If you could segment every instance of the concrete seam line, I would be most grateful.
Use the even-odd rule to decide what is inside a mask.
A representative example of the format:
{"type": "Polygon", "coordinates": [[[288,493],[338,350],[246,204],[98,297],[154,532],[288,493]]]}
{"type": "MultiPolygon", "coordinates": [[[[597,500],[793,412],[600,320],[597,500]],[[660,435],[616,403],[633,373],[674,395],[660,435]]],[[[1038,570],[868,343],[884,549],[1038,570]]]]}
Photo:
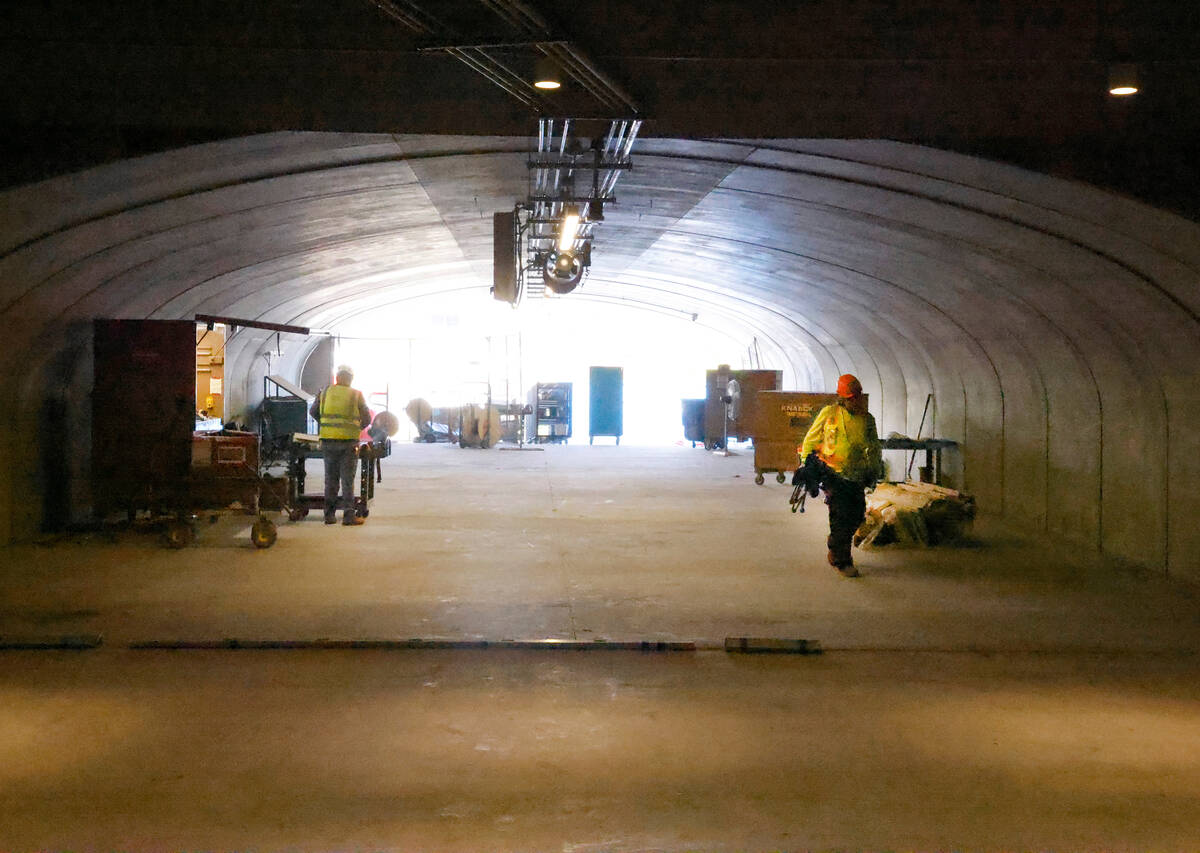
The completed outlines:
{"type": "Polygon", "coordinates": [[[1200,656],[1200,649],[1181,646],[1167,646],[1156,648],[1135,648],[1126,646],[1074,645],[1047,645],[1043,647],[1021,646],[984,646],[965,645],[961,646],[840,646],[828,647],[824,651],[835,653],[880,653],[995,656],[1016,655],[1036,657],[1041,656],[1170,657],[1189,658],[1200,656]]]}
{"type": "Polygon", "coordinates": [[[350,649],[371,650],[535,650],[668,652],[721,651],[746,654],[821,654],[820,642],[805,639],[762,637],[727,637],[722,641],[710,640],[688,641],[637,640],[629,641],[540,639],[536,640],[460,640],[417,638],[401,639],[249,639],[227,638],[219,640],[157,640],[133,642],[128,645],[129,650],[342,650],[350,649]]]}
{"type": "Polygon", "coordinates": [[[55,637],[36,637],[0,636],[0,650],[85,650],[99,647],[103,641],[101,635],[67,635],[55,637]]]}
{"type": "Polygon", "coordinates": [[[585,641],[548,639],[534,640],[454,640],[417,638],[403,639],[348,639],[250,640],[228,638],[220,640],[159,640],[128,643],[128,648],[134,650],[244,650],[379,649],[412,650],[448,649],[463,650],[556,650],[579,651],[696,651],[696,643],[689,641],[607,641],[603,640],[585,641]]]}
{"type": "Polygon", "coordinates": [[[819,642],[801,639],[758,637],[727,637],[724,641],[723,647],[726,652],[748,654],[820,654],[822,650],[819,642]]]}

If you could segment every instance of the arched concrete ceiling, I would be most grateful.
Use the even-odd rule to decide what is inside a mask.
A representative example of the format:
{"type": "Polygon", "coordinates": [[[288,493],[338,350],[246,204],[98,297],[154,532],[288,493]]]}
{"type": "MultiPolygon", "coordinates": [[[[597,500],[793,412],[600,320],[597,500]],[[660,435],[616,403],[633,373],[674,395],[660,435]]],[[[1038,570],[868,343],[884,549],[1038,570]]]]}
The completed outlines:
{"type": "MultiPolygon", "coordinates": [[[[1199,500],[1191,486],[1200,472],[1200,229],[1192,222],[1092,188],[929,148],[875,141],[642,139],[598,235],[591,276],[564,304],[615,303],[682,314],[763,345],[764,361],[784,368],[787,388],[827,387],[841,371],[861,376],[882,432],[915,433],[928,395],[933,394],[937,434],[961,442],[956,478],[987,510],[1147,565],[1194,573],[1200,561],[1199,500]]],[[[85,412],[90,384],[87,324],[95,317],[188,318],[199,312],[334,329],[389,306],[456,291],[464,302],[491,303],[491,214],[525,198],[528,141],[522,138],[275,133],[188,148],[120,163],[8,191],[1,197],[0,301],[5,411],[17,414],[18,428],[7,433],[2,469],[14,471],[0,508],[17,536],[30,525],[23,495],[37,491],[40,473],[25,453],[49,400],[85,412]]],[[[253,388],[265,335],[246,332],[230,343],[228,356],[253,388]]],[[[72,487],[86,501],[86,476],[72,487]]]]}

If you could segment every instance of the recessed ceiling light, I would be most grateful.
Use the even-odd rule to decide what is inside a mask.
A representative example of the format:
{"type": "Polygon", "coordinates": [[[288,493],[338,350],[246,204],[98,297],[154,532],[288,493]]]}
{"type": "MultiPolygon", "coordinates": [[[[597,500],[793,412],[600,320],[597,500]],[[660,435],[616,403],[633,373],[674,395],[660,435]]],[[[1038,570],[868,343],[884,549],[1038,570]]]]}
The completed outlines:
{"type": "Polygon", "coordinates": [[[1140,87],[1139,83],[1137,66],[1132,63],[1115,63],[1109,67],[1109,77],[1108,90],[1111,95],[1118,96],[1128,96],[1138,93],[1140,87]]]}
{"type": "Polygon", "coordinates": [[[547,57],[542,57],[537,62],[535,68],[535,76],[533,85],[537,88],[543,90],[555,90],[561,88],[561,75],[556,64],[547,57]]]}

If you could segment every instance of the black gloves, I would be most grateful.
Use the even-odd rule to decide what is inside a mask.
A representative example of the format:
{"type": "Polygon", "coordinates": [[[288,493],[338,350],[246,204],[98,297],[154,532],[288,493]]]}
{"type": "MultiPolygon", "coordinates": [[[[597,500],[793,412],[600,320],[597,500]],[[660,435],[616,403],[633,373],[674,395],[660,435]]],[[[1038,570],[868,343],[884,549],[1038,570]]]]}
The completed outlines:
{"type": "Polygon", "coordinates": [[[829,469],[814,450],[804,459],[802,464],[794,473],[792,482],[793,486],[802,486],[810,496],[815,498],[819,493],[823,482],[829,473],[829,469]]]}

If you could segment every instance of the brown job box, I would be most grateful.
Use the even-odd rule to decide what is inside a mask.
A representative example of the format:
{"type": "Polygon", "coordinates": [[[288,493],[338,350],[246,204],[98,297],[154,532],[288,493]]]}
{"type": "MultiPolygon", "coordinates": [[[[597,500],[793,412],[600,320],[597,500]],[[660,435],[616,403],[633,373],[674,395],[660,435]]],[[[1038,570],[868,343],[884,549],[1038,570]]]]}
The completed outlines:
{"type": "Polygon", "coordinates": [[[753,438],[755,454],[756,483],[763,483],[765,473],[776,472],[778,482],[786,480],[785,472],[793,471],[799,463],[798,450],[812,422],[823,407],[837,402],[837,394],[791,391],[758,391],[753,438]]]}
{"type": "Polygon", "coordinates": [[[257,479],[258,469],[259,437],[256,433],[241,432],[221,435],[194,433],[192,441],[192,460],[191,465],[193,474],[206,475],[211,477],[257,479]]]}

